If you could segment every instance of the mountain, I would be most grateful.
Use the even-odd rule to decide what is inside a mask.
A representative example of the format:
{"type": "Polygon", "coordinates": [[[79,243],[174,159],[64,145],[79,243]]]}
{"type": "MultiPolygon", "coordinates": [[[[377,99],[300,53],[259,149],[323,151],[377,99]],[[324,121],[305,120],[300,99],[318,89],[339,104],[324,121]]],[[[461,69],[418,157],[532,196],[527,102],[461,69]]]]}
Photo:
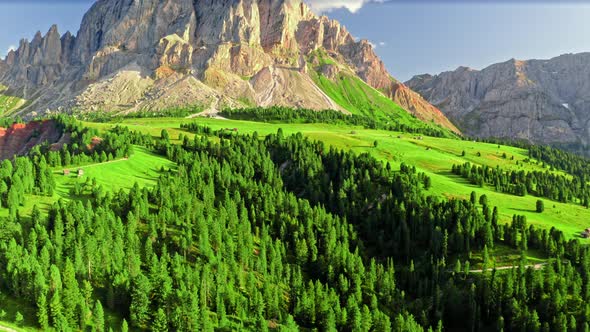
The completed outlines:
{"type": "MultiPolygon", "coordinates": [[[[391,77],[369,43],[365,40],[357,41],[339,22],[314,14],[301,0],[230,0],[224,1],[202,0],[98,0],[84,17],[76,37],[68,32],[62,36],[55,25],[44,36],[38,32],[32,41],[22,40],[17,50],[10,52],[0,64],[0,83],[8,87],[3,95],[27,100],[17,112],[22,115],[75,110],[126,112],[144,110],[158,110],[175,106],[194,106],[214,114],[223,107],[264,106],[278,105],[317,109],[334,109],[353,113],[341,99],[350,99],[357,91],[347,91],[336,96],[317,81],[326,78],[336,85],[343,74],[362,81],[365,86],[382,94],[422,120],[435,122],[453,130],[457,130],[441,112],[411,90],[391,77]]],[[[368,98],[367,109],[378,107],[368,98]]]]}
{"type": "Polygon", "coordinates": [[[434,76],[428,75],[416,76],[406,83],[410,87],[440,109],[467,134],[482,137],[496,137],[527,140],[536,143],[576,146],[587,146],[590,142],[590,53],[562,55],[548,60],[536,60],[522,61],[513,59],[502,63],[492,65],[482,70],[476,70],[464,67],[434,76]]]}

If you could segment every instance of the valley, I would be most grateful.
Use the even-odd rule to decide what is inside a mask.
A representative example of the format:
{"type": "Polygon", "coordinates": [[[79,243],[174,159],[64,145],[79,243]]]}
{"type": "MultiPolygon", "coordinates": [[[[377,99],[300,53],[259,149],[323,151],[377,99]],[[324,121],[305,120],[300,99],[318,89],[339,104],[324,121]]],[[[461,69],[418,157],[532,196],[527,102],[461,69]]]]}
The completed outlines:
{"type": "Polygon", "coordinates": [[[389,162],[393,168],[399,168],[401,163],[414,166],[432,178],[432,186],[428,193],[442,197],[449,198],[468,199],[472,191],[488,197],[491,205],[499,208],[502,222],[510,222],[514,214],[527,216],[528,222],[548,229],[554,226],[563,231],[568,238],[577,238],[582,230],[588,227],[586,221],[590,220],[590,211],[579,204],[566,204],[545,199],[546,211],[540,215],[534,211],[537,198],[531,195],[521,197],[497,192],[489,186],[478,187],[451,173],[452,166],[469,162],[477,165],[498,166],[505,170],[548,171],[548,167],[544,168],[535,160],[524,162],[528,158],[528,150],[502,145],[445,138],[430,137],[416,134],[365,129],[352,126],[320,124],[287,124],[199,118],[190,119],[174,118],[150,118],[146,119],[128,119],[115,123],[96,123],[86,122],[84,125],[104,131],[119,125],[156,137],[160,135],[162,130],[167,130],[171,137],[171,141],[177,143],[179,135],[191,137],[195,135],[180,128],[182,124],[197,123],[217,130],[229,128],[237,128],[240,134],[251,134],[256,132],[260,135],[275,134],[280,127],[286,135],[301,133],[313,140],[317,140],[340,149],[350,150],[357,154],[367,153],[384,162],[389,162]],[[378,147],[373,147],[374,141],[378,141],[378,147]],[[460,156],[464,150],[467,156],[460,156]],[[501,157],[505,152],[508,158],[501,157]],[[478,151],[482,156],[477,156],[478,151]]]}
{"type": "MultiPolygon", "coordinates": [[[[177,163],[169,160],[172,146],[188,148],[187,142],[198,142],[216,145],[234,141],[239,144],[241,137],[257,136],[260,143],[276,139],[277,132],[290,140],[302,135],[312,141],[322,142],[326,147],[350,152],[355,156],[366,155],[375,158],[377,162],[390,165],[395,174],[409,165],[418,173],[429,178],[429,185],[423,189],[424,195],[444,200],[458,200],[466,202],[482,195],[486,196],[486,205],[474,204],[482,214],[490,206],[498,208],[498,224],[509,229],[515,215],[524,216],[528,225],[547,232],[555,228],[563,232],[564,240],[588,241],[579,237],[580,232],[588,226],[583,222],[590,219],[590,210],[575,201],[564,203],[530,195],[518,196],[499,192],[487,185],[478,186],[451,172],[453,165],[461,165],[468,162],[474,165],[497,167],[507,171],[546,172],[572,179],[571,175],[549,167],[541,162],[530,158],[527,149],[449,137],[434,137],[416,133],[370,129],[359,126],[343,124],[282,122],[274,120],[267,122],[196,117],[192,118],[134,118],[116,119],[106,122],[81,122],[76,125],[58,123],[66,128],[75,128],[79,132],[88,132],[87,137],[103,137],[110,143],[117,134],[136,142],[131,148],[115,145],[128,152],[124,155],[117,152],[118,157],[94,156],[92,160],[52,168],[55,189],[52,195],[28,196],[17,212],[22,221],[39,219],[38,213],[52,215],[57,204],[96,204],[110,195],[124,196],[161,186],[161,181],[181,171],[177,163]],[[541,213],[536,212],[535,206],[540,199],[544,202],[545,210],[541,213]],[[168,158],[162,155],[165,145],[168,158]],[[64,175],[64,170],[69,170],[70,174],[64,175]],[[78,170],[84,170],[80,177],[78,170]],[[192,128],[200,128],[196,133],[192,128]]],[[[501,242],[489,249],[480,247],[464,253],[458,252],[449,256],[449,260],[463,263],[470,274],[487,274],[492,267],[496,267],[498,272],[513,271],[512,267],[521,265],[540,270],[553,261],[547,252],[537,247],[522,250],[501,242]]],[[[181,233],[174,222],[161,231],[175,235],[170,240],[174,242],[181,233]]],[[[122,324],[119,313],[107,311],[106,315],[116,326],[122,324]]],[[[33,311],[28,305],[12,299],[21,312],[33,311]]],[[[0,217],[11,219],[12,209],[0,208],[0,217]]],[[[9,234],[17,229],[8,222],[0,233],[9,234]]],[[[25,331],[35,325],[29,316],[26,325],[25,331]]],[[[288,160],[280,168],[280,172],[297,159],[288,160]]],[[[48,160],[54,160],[56,155],[49,151],[48,160]]],[[[140,227],[147,231],[151,226],[145,224],[140,227]]]]}
{"type": "MultiPolygon", "coordinates": [[[[88,2],[77,33],[61,32],[57,25],[9,47],[0,60],[0,331],[114,331],[441,332],[544,331],[583,332],[590,331],[590,161],[587,156],[589,53],[568,54],[547,60],[511,60],[477,70],[466,67],[436,75],[418,75],[404,83],[390,74],[439,67],[446,51],[412,36],[425,30],[429,38],[464,21],[458,17],[438,17],[453,23],[433,25],[422,13],[431,9],[421,3],[417,20],[382,13],[398,8],[396,1],[324,2],[309,0],[101,0],[88,2]],[[354,34],[333,16],[356,21],[365,10],[378,10],[354,34]],[[390,26],[368,33],[361,28],[373,27],[380,15],[390,26]],[[386,66],[378,54],[395,60],[386,66]],[[424,51],[406,57],[413,47],[424,51]],[[429,66],[414,64],[427,58],[429,66]]],[[[68,11],[82,3],[67,2],[59,16],[69,22],[68,11]]],[[[454,47],[453,63],[472,53],[454,47]]],[[[35,9],[45,2],[27,6],[14,2],[10,10],[35,9]]],[[[464,32],[446,33],[438,42],[464,32]]],[[[6,6],[0,2],[0,20],[6,6]]]]}

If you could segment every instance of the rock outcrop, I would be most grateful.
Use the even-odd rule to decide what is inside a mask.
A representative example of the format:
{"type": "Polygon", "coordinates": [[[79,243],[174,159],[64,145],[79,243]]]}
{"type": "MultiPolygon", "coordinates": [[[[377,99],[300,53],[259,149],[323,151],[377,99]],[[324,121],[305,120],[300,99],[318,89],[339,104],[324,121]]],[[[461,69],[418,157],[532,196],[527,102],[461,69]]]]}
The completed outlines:
{"type": "Polygon", "coordinates": [[[52,149],[58,149],[62,147],[57,145],[69,142],[69,136],[63,135],[54,121],[48,120],[44,121],[33,121],[26,124],[16,123],[7,128],[0,127],[0,160],[11,158],[18,156],[24,155],[35,146],[40,144],[47,143],[52,144],[52,149]]]}
{"type": "Polygon", "coordinates": [[[564,55],[548,60],[537,60],[521,61],[512,59],[506,62],[492,65],[480,71],[464,67],[434,76],[428,75],[417,76],[405,83],[411,88],[418,92],[427,100],[438,107],[466,133],[474,136],[485,137],[495,137],[527,140],[531,142],[549,144],[587,146],[590,142],[590,73],[590,53],[564,55]]]}
{"type": "Polygon", "coordinates": [[[98,0],[84,17],[79,31],[75,37],[68,33],[61,37],[54,25],[44,37],[39,32],[30,43],[25,40],[0,63],[0,83],[9,86],[11,91],[29,101],[21,111],[23,115],[33,112],[44,113],[50,110],[102,110],[127,112],[144,109],[157,109],[171,105],[200,105],[203,109],[256,104],[264,106],[278,105],[347,111],[326,95],[309,77],[307,64],[310,54],[320,49],[340,65],[327,70],[334,76],[334,69],[351,71],[369,85],[400,103],[402,107],[420,118],[454,129],[451,123],[431,105],[391,77],[368,41],[356,41],[348,31],[336,21],[317,16],[299,0],[98,0]]]}

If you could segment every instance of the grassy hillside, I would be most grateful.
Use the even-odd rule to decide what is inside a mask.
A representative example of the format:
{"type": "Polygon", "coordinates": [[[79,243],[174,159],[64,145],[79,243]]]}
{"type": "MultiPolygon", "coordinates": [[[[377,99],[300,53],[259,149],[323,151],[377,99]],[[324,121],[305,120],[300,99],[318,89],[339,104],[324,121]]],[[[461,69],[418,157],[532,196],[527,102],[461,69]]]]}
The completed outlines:
{"type": "Polygon", "coordinates": [[[76,183],[82,184],[88,179],[96,179],[97,184],[103,186],[104,188],[115,192],[121,189],[128,190],[136,183],[141,187],[153,185],[161,173],[161,169],[169,170],[175,168],[175,164],[168,160],[149,151],[143,147],[135,146],[134,153],[130,158],[115,160],[110,162],[66,168],[72,171],[68,176],[63,175],[63,170],[61,169],[55,171],[57,182],[57,196],[67,199],[71,197],[70,191],[76,183]],[[81,168],[84,172],[84,176],[78,177],[77,172],[81,168]]]}
{"type": "MultiPolygon", "coordinates": [[[[50,206],[59,199],[67,199],[77,198],[70,193],[76,182],[82,186],[88,180],[96,179],[97,184],[102,186],[107,190],[115,192],[121,189],[128,190],[136,183],[141,187],[153,185],[160,175],[162,166],[165,170],[175,169],[175,164],[168,160],[149,151],[143,147],[136,146],[134,149],[134,154],[127,159],[121,159],[103,163],[74,166],[65,168],[71,170],[71,175],[65,176],[62,168],[55,168],[54,173],[57,184],[57,189],[53,197],[31,195],[30,199],[26,200],[20,211],[21,215],[25,217],[29,217],[35,205],[42,211],[48,210],[50,206]],[[85,174],[81,177],[77,176],[77,169],[83,169],[85,174]]],[[[6,217],[8,214],[8,209],[4,208],[0,208],[0,217],[6,217]]]]}
{"type": "MultiPolygon", "coordinates": [[[[159,138],[164,130],[168,132],[173,143],[179,143],[181,136],[192,137],[196,135],[181,128],[181,124],[196,123],[216,130],[230,128],[233,133],[235,128],[241,134],[257,133],[262,136],[275,133],[280,127],[286,135],[301,133],[312,139],[321,141],[331,146],[360,154],[367,153],[384,162],[390,163],[395,171],[403,164],[415,166],[418,172],[423,172],[433,181],[428,194],[449,198],[455,197],[468,199],[473,190],[479,195],[487,194],[489,205],[499,207],[500,223],[509,223],[515,214],[527,216],[528,223],[547,229],[554,227],[563,231],[567,238],[573,238],[587,226],[584,221],[590,218],[590,211],[577,204],[565,204],[545,199],[545,212],[535,213],[535,205],[538,198],[530,195],[523,197],[501,193],[488,186],[480,187],[472,185],[464,179],[451,173],[451,166],[468,162],[478,165],[498,166],[506,170],[549,171],[540,162],[528,159],[528,150],[508,146],[447,138],[438,138],[400,132],[367,129],[349,125],[267,123],[203,118],[190,119],[178,118],[143,118],[139,119],[125,119],[110,123],[83,122],[84,126],[97,129],[103,133],[115,126],[121,126],[159,138]]],[[[73,200],[88,200],[93,181],[107,191],[129,190],[135,183],[142,187],[155,185],[157,178],[166,172],[176,168],[175,163],[140,146],[134,146],[134,152],[129,158],[117,159],[107,162],[76,165],[67,168],[72,173],[65,176],[62,167],[52,169],[58,186],[53,197],[39,196],[29,196],[20,212],[23,219],[28,220],[34,203],[47,212],[58,199],[73,200]],[[85,170],[82,177],[76,176],[79,169],[85,170]],[[83,194],[76,193],[81,188],[83,194]]],[[[14,320],[17,310],[25,316],[24,326],[15,330],[35,330],[34,308],[15,298],[4,297],[0,304],[0,308],[9,307],[11,311],[4,317],[0,317],[0,329],[16,327],[14,320]]],[[[489,250],[490,264],[507,269],[521,260],[520,250],[500,243],[489,250]]],[[[449,269],[457,261],[470,263],[471,273],[481,273],[484,257],[482,250],[474,249],[449,257],[449,269]]],[[[550,261],[546,253],[536,249],[523,251],[529,265],[542,266],[550,261]]],[[[110,326],[121,326],[121,316],[107,313],[110,326]]],[[[169,234],[173,242],[176,238],[177,230],[172,227],[169,234]]],[[[0,216],[7,213],[6,209],[0,209],[0,216]]],[[[401,264],[398,271],[403,272],[405,268],[401,264]]]]}
{"type": "MultiPolygon", "coordinates": [[[[242,133],[251,133],[255,131],[262,135],[274,133],[281,127],[286,135],[300,132],[313,139],[322,141],[330,145],[359,153],[368,152],[380,160],[391,163],[396,168],[402,163],[414,166],[432,178],[431,194],[449,198],[453,197],[466,198],[474,191],[479,195],[487,195],[491,205],[499,208],[501,222],[509,222],[515,214],[526,216],[529,223],[545,228],[555,227],[561,230],[570,238],[577,237],[580,231],[590,226],[586,221],[590,219],[590,211],[578,204],[566,204],[544,199],[545,211],[540,214],[535,212],[535,203],[540,198],[530,195],[522,197],[501,193],[488,186],[481,188],[456,175],[452,174],[451,169],[453,165],[468,162],[479,165],[499,166],[507,170],[548,171],[534,160],[524,162],[528,157],[527,150],[509,146],[445,138],[425,137],[409,134],[367,129],[342,125],[312,124],[276,124],[199,118],[190,120],[168,118],[164,119],[128,119],[117,123],[158,138],[163,128],[167,130],[173,140],[178,139],[179,135],[193,135],[179,128],[182,123],[197,122],[215,129],[236,128],[242,133]],[[373,147],[376,140],[378,147],[373,147]]],[[[84,123],[89,126],[104,130],[115,125],[107,123],[84,123]]]]}
{"type": "Polygon", "coordinates": [[[7,87],[1,84],[0,85],[0,115],[5,116],[9,115],[15,110],[23,106],[26,101],[23,99],[5,94],[7,87]]]}
{"type": "Polygon", "coordinates": [[[342,107],[354,114],[362,115],[387,121],[393,120],[409,126],[416,126],[421,127],[426,125],[407,112],[401,107],[378,91],[369,86],[357,77],[343,72],[339,73],[336,79],[337,83],[319,73],[312,71],[310,74],[314,81],[327,95],[342,107]]]}
{"type": "Polygon", "coordinates": [[[403,108],[367,84],[352,73],[348,73],[346,69],[342,70],[333,78],[329,78],[322,74],[322,66],[333,66],[344,67],[318,49],[312,56],[311,63],[315,63],[315,66],[309,65],[309,73],[315,83],[333,100],[339,105],[352,113],[386,121],[395,121],[405,125],[422,127],[426,125],[403,109],[403,108]]]}

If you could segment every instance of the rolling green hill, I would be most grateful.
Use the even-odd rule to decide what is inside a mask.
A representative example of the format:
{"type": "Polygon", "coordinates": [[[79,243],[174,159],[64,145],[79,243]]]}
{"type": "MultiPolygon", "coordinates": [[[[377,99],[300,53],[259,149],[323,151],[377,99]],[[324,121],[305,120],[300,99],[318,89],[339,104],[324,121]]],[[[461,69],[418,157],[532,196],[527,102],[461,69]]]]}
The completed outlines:
{"type": "MultiPolygon", "coordinates": [[[[488,196],[491,206],[498,206],[502,222],[509,222],[515,214],[527,216],[528,222],[548,229],[555,226],[571,238],[577,237],[582,230],[590,226],[584,220],[590,220],[590,211],[579,204],[566,204],[544,199],[546,210],[541,214],[535,212],[535,203],[539,198],[530,195],[522,197],[501,193],[488,186],[481,188],[456,175],[452,174],[451,169],[453,165],[468,162],[479,165],[498,166],[506,170],[547,171],[540,162],[533,160],[525,162],[528,158],[528,150],[509,146],[455,139],[431,137],[405,133],[366,129],[352,126],[320,124],[284,124],[198,118],[194,119],[166,118],[162,119],[127,119],[116,123],[158,138],[163,128],[169,132],[172,139],[177,141],[179,135],[194,136],[180,128],[181,124],[196,122],[214,129],[237,128],[240,133],[256,133],[263,135],[275,133],[281,127],[287,136],[300,132],[313,139],[322,141],[332,146],[360,153],[367,152],[382,161],[391,163],[394,168],[403,163],[413,166],[432,177],[432,187],[429,193],[448,198],[469,198],[472,191],[488,196]],[[375,141],[379,142],[377,147],[372,147],[375,141]],[[504,153],[509,158],[502,158],[504,153]]],[[[88,122],[84,125],[102,130],[107,130],[116,124],[88,122]]]]}
{"type": "Polygon", "coordinates": [[[71,191],[76,183],[83,185],[85,181],[95,179],[97,184],[101,186],[106,190],[117,192],[122,189],[129,190],[137,183],[140,187],[153,186],[160,175],[163,174],[162,169],[166,171],[175,169],[175,164],[170,161],[147,150],[145,147],[135,146],[133,155],[128,158],[119,159],[107,162],[64,168],[72,171],[69,175],[64,175],[63,169],[59,169],[54,172],[57,180],[57,196],[67,199],[71,197],[71,191]],[[77,170],[83,170],[85,175],[78,177],[77,170]]]}
{"type": "MultiPolygon", "coordinates": [[[[528,150],[510,146],[464,140],[456,138],[431,137],[413,133],[367,129],[362,127],[343,124],[305,123],[268,123],[234,120],[199,118],[192,119],[178,118],[130,118],[105,123],[83,122],[81,126],[96,131],[101,135],[126,128],[155,138],[154,142],[160,141],[163,134],[169,136],[170,142],[176,145],[192,141],[202,135],[193,132],[185,127],[190,124],[208,127],[214,130],[225,130],[226,135],[258,134],[260,139],[267,137],[276,140],[278,130],[286,137],[300,133],[312,140],[323,142],[326,146],[351,151],[356,155],[367,154],[389,165],[394,170],[404,169],[407,165],[415,167],[417,174],[428,177],[429,183],[425,194],[440,198],[469,200],[474,191],[477,197],[485,195],[490,206],[498,207],[498,224],[512,224],[514,215],[526,216],[528,224],[549,231],[552,227],[562,231],[566,239],[579,238],[580,231],[588,227],[584,220],[590,220],[590,211],[577,202],[564,203],[528,195],[522,197],[500,192],[487,185],[480,187],[451,172],[453,165],[460,165],[468,162],[475,165],[498,167],[507,171],[546,172],[571,178],[569,174],[553,169],[536,160],[528,158],[528,150]],[[545,208],[543,213],[536,213],[537,200],[543,200],[545,208]]],[[[151,151],[158,146],[149,148],[134,144],[132,154],[126,158],[114,158],[109,161],[84,163],[51,168],[57,185],[52,196],[29,196],[19,210],[20,218],[26,222],[33,220],[33,205],[37,205],[41,212],[52,214],[58,201],[79,201],[85,205],[93,201],[96,189],[102,187],[100,196],[109,191],[114,193],[122,189],[128,192],[136,183],[140,188],[166,185],[168,180],[158,183],[157,178],[170,179],[171,174],[177,173],[177,164],[151,151]],[[83,177],[78,177],[77,170],[84,170],[83,177]],[[71,175],[64,175],[64,169],[71,170],[71,175]]],[[[482,273],[481,268],[493,264],[501,270],[519,264],[523,256],[533,268],[541,268],[551,262],[547,253],[535,248],[530,248],[521,252],[513,247],[503,243],[498,243],[488,250],[475,249],[448,257],[450,262],[470,262],[471,273],[482,273]]],[[[12,297],[5,297],[5,303],[12,303],[12,308],[6,318],[0,318],[0,326],[15,327],[13,316],[18,312],[25,314],[25,322],[19,327],[24,330],[36,330],[36,319],[30,316],[36,311],[26,303],[12,297]]],[[[166,230],[174,247],[178,245],[180,232],[173,221],[166,230]]],[[[106,311],[110,326],[120,326],[122,318],[120,314],[106,311]]],[[[18,225],[10,223],[2,226],[0,234],[17,232],[18,225]]],[[[146,221],[141,227],[154,233],[155,222],[146,221]]],[[[9,217],[8,209],[0,208],[0,217],[9,217]]],[[[207,138],[218,143],[220,138],[214,135],[207,138]]],[[[233,317],[234,322],[247,322],[243,318],[233,317]]],[[[157,205],[151,204],[149,210],[158,211],[157,205]]],[[[192,250],[202,255],[202,246],[192,250]]],[[[289,159],[280,168],[289,167],[289,159]]],[[[294,185],[285,180],[285,186],[294,185]]],[[[406,266],[397,266],[403,272],[406,266]]],[[[484,206],[475,204],[480,211],[484,206]]],[[[186,171],[186,164],[181,170],[186,171]]],[[[581,240],[584,245],[588,240],[581,240]]]]}
{"type": "Polygon", "coordinates": [[[393,122],[410,127],[425,127],[430,125],[421,121],[409,113],[381,92],[376,90],[360,79],[355,75],[322,51],[318,50],[311,56],[314,60],[309,61],[318,63],[316,65],[308,64],[308,71],[311,78],[322,91],[343,108],[354,114],[363,116],[385,122],[393,122]],[[323,66],[333,66],[341,69],[335,77],[331,78],[325,76],[321,71],[323,66]]]}

